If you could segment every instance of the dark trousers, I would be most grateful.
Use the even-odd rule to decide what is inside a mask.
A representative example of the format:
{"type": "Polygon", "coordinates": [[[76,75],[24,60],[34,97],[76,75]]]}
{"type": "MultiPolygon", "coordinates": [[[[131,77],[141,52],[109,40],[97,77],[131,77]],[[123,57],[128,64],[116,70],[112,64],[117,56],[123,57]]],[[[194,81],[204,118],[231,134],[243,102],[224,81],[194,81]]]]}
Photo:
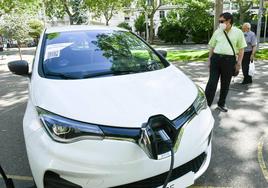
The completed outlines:
{"type": "Polygon", "coordinates": [[[243,57],[242,64],[242,69],[244,77],[243,83],[252,83],[252,77],[248,75],[249,69],[250,59],[252,52],[252,51],[248,52],[245,52],[243,57]]]}
{"type": "Polygon", "coordinates": [[[214,97],[216,92],[219,79],[220,77],[221,84],[220,93],[220,97],[218,103],[219,106],[223,106],[225,105],[225,101],[229,90],[229,87],[233,73],[235,64],[236,61],[234,56],[225,55],[213,54],[210,60],[210,73],[208,82],[206,88],[205,92],[208,104],[210,107],[213,102],[214,97]]]}

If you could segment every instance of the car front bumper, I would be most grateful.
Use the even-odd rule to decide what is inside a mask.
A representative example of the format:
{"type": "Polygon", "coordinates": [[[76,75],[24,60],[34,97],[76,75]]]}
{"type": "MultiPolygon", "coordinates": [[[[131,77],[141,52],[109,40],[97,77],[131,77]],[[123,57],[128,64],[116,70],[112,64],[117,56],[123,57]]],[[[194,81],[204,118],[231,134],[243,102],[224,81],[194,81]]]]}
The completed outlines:
{"type": "MultiPolygon", "coordinates": [[[[62,181],[63,187],[68,188],[72,188],[80,187],[89,188],[96,187],[100,188],[109,187],[137,187],[141,188],[141,184],[145,187],[157,187],[164,183],[160,181],[156,182],[153,180],[166,177],[165,173],[169,170],[170,162],[170,157],[160,160],[153,160],[148,157],[138,144],[127,141],[106,139],[102,140],[84,140],[72,143],[64,144],[53,141],[49,136],[41,123],[33,106],[29,100],[23,122],[25,140],[29,162],[35,182],[38,188],[46,188],[44,181],[46,185],[55,181],[59,183],[62,181]],[[146,179],[150,184],[145,184],[146,179]]],[[[208,107],[183,127],[184,131],[179,148],[175,154],[174,169],[179,169],[174,178],[179,178],[188,171],[193,171],[192,165],[200,164],[199,168],[194,171],[194,180],[204,173],[209,164],[211,155],[211,139],[209,138],[213,128],[214,120],[208,107]],[[180,169],[184,166],[183,170],[180,169]]]]}

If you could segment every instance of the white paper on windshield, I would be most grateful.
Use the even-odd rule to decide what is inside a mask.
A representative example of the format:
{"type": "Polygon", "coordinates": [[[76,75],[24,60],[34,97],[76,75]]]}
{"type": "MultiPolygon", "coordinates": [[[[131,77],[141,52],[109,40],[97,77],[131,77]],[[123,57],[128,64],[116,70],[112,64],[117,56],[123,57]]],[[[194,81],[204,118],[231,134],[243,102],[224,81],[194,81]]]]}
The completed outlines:
{"type": "Polygon", "coordinates": [[[74,43],[59,43],[57,44],[53,44],[47,45],[46,49],[45,58],[44,56],[44,61],[45,61],[52,58],[59,57],[60,55],[60,51],[65,48],[71,45],[72,44],[74,43]]]}

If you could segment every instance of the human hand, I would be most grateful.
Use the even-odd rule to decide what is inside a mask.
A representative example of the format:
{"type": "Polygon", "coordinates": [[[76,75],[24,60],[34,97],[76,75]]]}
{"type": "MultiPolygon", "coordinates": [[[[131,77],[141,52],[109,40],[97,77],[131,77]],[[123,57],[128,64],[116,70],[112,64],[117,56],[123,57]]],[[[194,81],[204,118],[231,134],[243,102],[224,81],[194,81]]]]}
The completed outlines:
{"type": "Polygon", "coordinates": [[[238,72],[239,71],[241,67],[241,63],[237,63],[235,66],[236,72],[238,72]]]}
{"type": "Polygon", "coordinates": [[[254,60],[254,56],[253,53],[250,57],[250,61],[253,61],[254,60]]]}

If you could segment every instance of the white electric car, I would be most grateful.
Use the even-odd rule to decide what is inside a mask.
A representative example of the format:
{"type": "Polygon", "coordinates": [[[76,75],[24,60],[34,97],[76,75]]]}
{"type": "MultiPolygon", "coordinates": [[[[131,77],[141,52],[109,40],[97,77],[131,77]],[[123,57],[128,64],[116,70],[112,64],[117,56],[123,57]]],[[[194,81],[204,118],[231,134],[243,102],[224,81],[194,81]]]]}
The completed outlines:
{"type": "Polygon", "coordinates": [[[46,29],[42,35],[36,51],[31,73],[29,73],[28,63],[24,61],[14,61],[9,63],[9,70],[16,74],[29,76],[29,98],[23,122],[24,135],[28,157],[33,177],[38,188],[104,188],[108,187],[119,188],[150,188],[161,187],[178,188],[190,186],[208,167],[211,156],[211,140],[214,121],[210,110],[207,106],[206,100],[203,90],[197,86],[181,71],[166,60],[164,51],[157,51],[136,35],[126,30],[117,28],[94,26],[69,26],[67,27],[46,29]]]}

